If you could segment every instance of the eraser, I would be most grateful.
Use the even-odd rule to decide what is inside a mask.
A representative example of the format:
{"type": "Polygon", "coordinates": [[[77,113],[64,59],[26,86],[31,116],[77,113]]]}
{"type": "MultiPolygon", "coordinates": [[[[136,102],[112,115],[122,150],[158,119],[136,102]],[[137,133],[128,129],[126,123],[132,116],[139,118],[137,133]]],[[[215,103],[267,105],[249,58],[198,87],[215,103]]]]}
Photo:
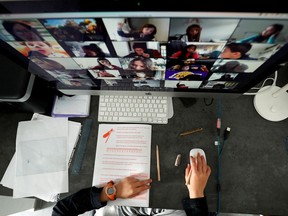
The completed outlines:
{"type": "Polygon", "coordinates": [[[175,166],[179,166],[181,162],[181,154],[178,154],[175,161],[175,166]]]}

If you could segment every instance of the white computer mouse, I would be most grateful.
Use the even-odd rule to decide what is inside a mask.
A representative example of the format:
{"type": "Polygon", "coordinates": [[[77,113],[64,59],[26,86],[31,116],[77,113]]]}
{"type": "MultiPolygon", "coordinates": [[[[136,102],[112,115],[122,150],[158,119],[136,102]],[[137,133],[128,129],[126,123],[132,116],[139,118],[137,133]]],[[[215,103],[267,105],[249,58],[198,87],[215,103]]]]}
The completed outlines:
{"type": "MultiPolygon", "coordinates": [[[[190,150],[190,154],[189,155],[196,159],[196,163],[197,161],[197,155],[199,152],[199,154],[204,156],[205,160],[205,162],[206,160],[207,162],[206,157],[204,150],[199,148],[194,148],[190,150]]],[[[190,158],[189,156],[190,163],[192,163],[191,159],[190,158]]]]}

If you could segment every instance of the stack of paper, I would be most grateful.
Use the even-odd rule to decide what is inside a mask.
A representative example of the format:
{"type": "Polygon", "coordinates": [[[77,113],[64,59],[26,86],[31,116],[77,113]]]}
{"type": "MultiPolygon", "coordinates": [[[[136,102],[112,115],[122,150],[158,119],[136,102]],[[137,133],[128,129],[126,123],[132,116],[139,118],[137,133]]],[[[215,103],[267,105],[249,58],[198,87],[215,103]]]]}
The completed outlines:
{"type": "MultiPolygon", "coordinates": [[[[150,178],[151,141],[152,127],[151,125],[139,124],[100,124],[99,128],[94,169],[93,180],[93,185],[98,186],[104,186],[111,180],[116,182],[126,177],[131,176],[140,179],[146,179],[150,178]]],[[[109,201],[107,205],[121,205],[128,206],[149,207],[149,190],[147,190],[133,198],[127,199],[118,199],[114,201],[109,201]]]]}
{"type": "Polygon", "coordinates": [[[71,158],[80,133],[81,127],[80,123],[70,121],[66,118],[54,118],[34,113],[32,121],[27,121],[19,122],[17,130],[16,145],[16,151],[1,181],[1,184],[6,187],[13,189],[13,198],[18,198],[34,196],[44,200],[53,202],[57,201],[58,195],[60,193],[68,192],[68,169],[71,158]]]}

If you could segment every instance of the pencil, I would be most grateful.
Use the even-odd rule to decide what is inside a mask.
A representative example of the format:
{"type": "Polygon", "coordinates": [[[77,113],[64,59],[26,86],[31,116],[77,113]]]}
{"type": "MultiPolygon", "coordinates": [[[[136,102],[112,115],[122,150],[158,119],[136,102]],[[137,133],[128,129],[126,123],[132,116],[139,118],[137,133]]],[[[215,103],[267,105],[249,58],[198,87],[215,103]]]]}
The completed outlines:
{"type": "Polygon", "coordinates": [[[199,127],[201,128],[196,128],[192,130],[181,133],[180,132],[180,136],[184,136],[192,134],[196,132],[199,132],[203,130],[203,128],[199,127]]]}
{"type": "Polygon", "coordinates": [[[157,173],[158,181],[162,180],[161,179],[160,174],[160,166],[159,153],[159,149],[157,144],[156,146],[156,153],[157,167],[157,173]]]}

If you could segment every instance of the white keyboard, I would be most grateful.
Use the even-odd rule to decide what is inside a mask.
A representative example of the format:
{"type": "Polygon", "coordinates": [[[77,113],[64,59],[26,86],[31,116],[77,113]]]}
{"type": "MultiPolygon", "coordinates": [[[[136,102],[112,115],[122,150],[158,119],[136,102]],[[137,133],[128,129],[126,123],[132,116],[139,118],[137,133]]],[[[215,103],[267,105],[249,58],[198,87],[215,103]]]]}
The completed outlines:
{"type": "Polygon", "coordinates": [[[168,117],[169,98],[160,96],[135,96],[113,95],[100,95],[99,98],[99,102],[98,121],[100,122],[139,123],[163,124],[167,124],[169,116],[168,117]]]}

